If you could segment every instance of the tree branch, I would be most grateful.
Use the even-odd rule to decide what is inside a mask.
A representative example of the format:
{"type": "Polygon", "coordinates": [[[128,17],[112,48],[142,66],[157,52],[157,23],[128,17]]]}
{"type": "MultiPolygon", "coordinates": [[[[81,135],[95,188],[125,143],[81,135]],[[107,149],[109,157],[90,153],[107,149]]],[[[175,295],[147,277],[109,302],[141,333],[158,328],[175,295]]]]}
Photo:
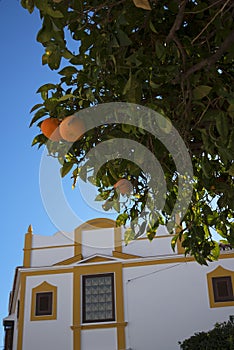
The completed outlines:
{"type": "Polygon", "coordinates": [[[173,39],[179,50],[181,54],[182,58],[183,66],[185,70],[185,68],[186,60],[187,56],[186,52],[179,39],[175,33],[174,32],[173,39]]]}
{"type": "Polygon", "coordinates": [[[179,30],[183,21],[185,8],[187,3],[187,0],[182,0],[179,5],[179,10],[177,14],[176,18],[172,27],[166,39],[166,43],[169,43],[173,38],[176,32],[177,31],[179,30]]]}
{"type": "Polygon", "coordinates": [[[178,83],[180,79],[180,77],[182,81],[186,79],[192,74],[204,68],[204,67],[208,67],[209,68],[221,58],[224,52],[226,52],[229,47],[233,44],[234,44],[234,30],[230,32],[230,33],[223,42],[215,53],[209,57],[199,62],[193,66],[191,67],[184,73],[179,77],[174,80],[174,83],[178,83]]]}
{"type": "Polygon", "coordinates": [[[220,10],[218,11],[217,12],[214,16],[206,25],[198,35],[193,39],[191,43],[192,43],[193,46],[194,43],[202,34],[215,19],[224,9],[229,2],[231,0],[227,0],[220,10]]]}

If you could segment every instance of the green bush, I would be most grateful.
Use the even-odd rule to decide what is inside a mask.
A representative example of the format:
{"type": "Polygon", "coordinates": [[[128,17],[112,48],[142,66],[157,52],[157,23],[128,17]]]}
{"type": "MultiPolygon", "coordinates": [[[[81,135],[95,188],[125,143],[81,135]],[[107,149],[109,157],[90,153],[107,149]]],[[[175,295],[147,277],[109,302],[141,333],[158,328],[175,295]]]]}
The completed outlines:
{"type": "Polygon", "coordinates": [[[234,323],[230,321],[227,322],[215,324],[214,328],[207,332],[200,332],[195,334],[189,338],[184,340],[183,342],[179,342],[181,350],[234,350],[234,323]]]}

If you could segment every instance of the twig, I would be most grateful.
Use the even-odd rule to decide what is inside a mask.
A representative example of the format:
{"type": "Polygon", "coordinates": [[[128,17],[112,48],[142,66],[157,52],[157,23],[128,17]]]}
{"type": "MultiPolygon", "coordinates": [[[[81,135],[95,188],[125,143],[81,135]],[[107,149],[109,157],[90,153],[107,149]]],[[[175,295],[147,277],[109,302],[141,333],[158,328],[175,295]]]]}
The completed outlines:
{"type": "Polygon", "coordinates": [[[187,55],[185,50],[176,34],[174,32],[173,39],[178,48],[180,52],[182,57],[183,65],[183,66],[185,70],[186,59],[187,55]]]}
{"type": "Polygon", "coordinates": [[[217,12],[214,16],[206,25],[198,35],[192,40],[191,44],[193,45],[194,43],[202,34],[215,19],[224,9],[229,2],[231,0],[227,0],[219,11],[217,11],[217,12]]]}
{"type": "Polygon", "coordinates": [[[170,42],[173,39],[176,32],[177,31],[179,30],[183,21],[185,8],[186,6],[187,0],[182,0],[179,6],[179,10],[177,14],[176,18],[172,27],[166,39],[166,43],[170,42]]]}
{"type": "MultiPolygon", "coordinates": [[[[185,73],[180,76],[181,79],[183,80],[187,79],[190,75],[203,68],[207,66],[208,67],[210,67],[211,66],[221,58],[223,54],[230,46],[230,45],[234,43],[234,30],[230,32],[230,33],[226,38],[219,48],[214,54],[207,58],[199,62],[193,66],[188,69],[185,73]]],[[[179,79],[178,78],[174,80],[174,83],[178,83],[179,79]]]]}
{"type": "Polygon", "coordinates": [[[201,121],[203,117],[209,108],[211,104],[210,101],[209,102],[206,107],[203,111],[198,120],[192,127],[192,130],[196,128],[196,127],[201,121]]]}
{"type": "Polygon", "coordinates": [[[223,1],[224,0],[219,0],[213,3],[207,7],[205,8],[200,9],[202,10],[192,11],[186,11],[185,14],[196,14],[201,13],[211,8],[219,3],[223,1]]]}

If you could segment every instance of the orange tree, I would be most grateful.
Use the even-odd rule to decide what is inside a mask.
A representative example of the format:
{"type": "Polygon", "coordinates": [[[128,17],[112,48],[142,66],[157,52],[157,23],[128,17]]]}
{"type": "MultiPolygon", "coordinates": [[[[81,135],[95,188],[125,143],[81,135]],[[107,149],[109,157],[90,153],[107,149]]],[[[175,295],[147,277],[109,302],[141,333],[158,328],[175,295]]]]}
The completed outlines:
{"type": "MultiPolygon", "coordinates": [[[[36,123],[39,127],[42,120],[49,117],[58,118],[60,122],[68,116],[93,106],[111,102],[128,102],[147,107],[165,116],[179,132],[189,152],[193,166],[193,194],[187,210],[180,223],[181,228],[171,242],[173,246],[177,239],[181,239],[186,253],[192,254],[199,263],[203,264],[218,257],[218,248],[212,237],[212,229],[216,230],[225,240],[234,246],[234,225],[233,221],[234,201],[234,187],[233,183],[234,169],[233,157],[234,153],[234,97],[233,86],[234,28],[233,24],[234,4],[232,0],[173,0],[169,1],[145,0],[53,0],[22,0],[20,4],[30,12],[39,10],[43,25],[37,34],[37,39],[43,46],[45,51],[42,57],[42,64],[47,65],[53,70],[57,70],[60,77],[57,84],[46,84],[38,88],[42,101],[32,108],[33,116],[31,124],[36,123]],[[61,59],[68,63],[60,70],[61,59]],[[77,43],[77,50],[73,52],[75,43],[77,43]]],[[[71,172],[74,186],[78,176],[91,181],[98,187],[99,194],[96,199],[104,201],[103,208],[107,210],[114,207],[118,213],[117,225],[130,224],[131,229],[127,231],[126,240],[145,231],[150,239],[155,235],[159,224],[170,222],[178,191],[179,175],[170,153],[157,138],[142,128],[127,124],[112,123],[101,126],[88,131],[65,152],[65,141],[53,142],[49,140],[42,134],[36,135],[32,143],[40,146],[45,144],[48,149],[62,164],[62,177],[71,172]],[[105,140],[118,137],[135,141],[144,146],[157,158],[163,171],[167,187],[165,205],[159,211],[152,200],[151,205],[145,206],[149,194],[149,175],[133,162],[122,158],[114,159],[103,164],[94,178],[88,175],[90,168],[84,166],[87,153],[94,147],[105,140]],[[125,204],[120,205],[119,201],[120,197],[114,184],[121,178],[128,179],[132,185],[132,192],[125,204]]]]}

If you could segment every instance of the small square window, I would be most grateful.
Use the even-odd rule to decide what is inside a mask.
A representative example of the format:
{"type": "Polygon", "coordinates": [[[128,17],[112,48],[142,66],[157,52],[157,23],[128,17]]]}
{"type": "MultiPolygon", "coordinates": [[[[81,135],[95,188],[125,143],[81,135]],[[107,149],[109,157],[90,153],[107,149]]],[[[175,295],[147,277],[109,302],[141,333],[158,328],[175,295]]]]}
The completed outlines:
{"type": "Polygon", "coordinates": [[[57,317],[57,287],[45,281],[39,285],[33,288],[32,287],[31,309],[31,321],[50,320],[55,320],[57,317]]]}
{"type": "Polygon", "coordinates": [[[36,308],[35,315],[37,316],[52,315],[52,311],[53,293],[51,292],[44,292],[42,293],[36,293],[36,308]]]}
{"type": "Polygon", "coordinates": [[[217,302],[221,302],[232,301],[234,300],[232,284],[232,281],[230,276],[226,276],[222,277],[213,277],[212,280],[214,296],[214,301],[217,302]]]}
{"type": "Polygon", "coordinates": [[[114,276],[112,272],[108,274],[83,276],[83,323],[94,322],[115,321],[115,313],[114,290],[114,276]]]}

